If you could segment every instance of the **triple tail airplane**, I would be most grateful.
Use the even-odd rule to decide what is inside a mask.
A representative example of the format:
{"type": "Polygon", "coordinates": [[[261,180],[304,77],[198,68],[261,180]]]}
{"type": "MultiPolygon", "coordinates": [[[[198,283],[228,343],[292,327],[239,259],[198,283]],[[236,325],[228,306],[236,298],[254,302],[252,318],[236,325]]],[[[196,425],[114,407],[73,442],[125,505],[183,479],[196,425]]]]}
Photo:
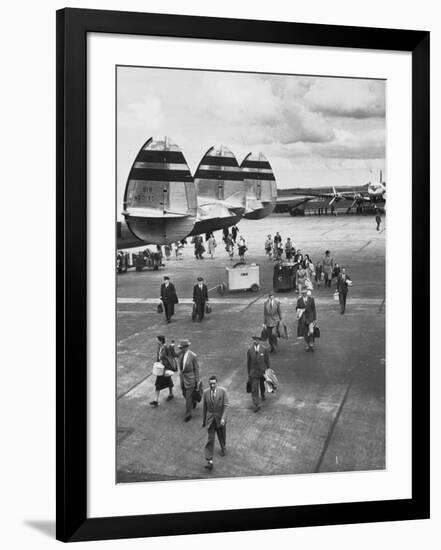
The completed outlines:
{"type": "MultiPolygon", "coordinates": [[[[140,149],[131,168],[126,184],[122,214],[128,229],[132,235],[131,243],[118,242],[118,248],[148,244],[164,245],[179,241],[188,236],[208,233],[235,225],[242,217],[256,219],[268,216],[274,209],[277,196],[276,182],[270,164],[262,153],[249,153],[240,166],[232,152],[223,145],[211,147],[204,155],[193,177],[181,149],[167,137],[156,140],[150,137],[140,149]]],[[[119,241],[128,236],[122,223],[118,230],[119,241]]]]}

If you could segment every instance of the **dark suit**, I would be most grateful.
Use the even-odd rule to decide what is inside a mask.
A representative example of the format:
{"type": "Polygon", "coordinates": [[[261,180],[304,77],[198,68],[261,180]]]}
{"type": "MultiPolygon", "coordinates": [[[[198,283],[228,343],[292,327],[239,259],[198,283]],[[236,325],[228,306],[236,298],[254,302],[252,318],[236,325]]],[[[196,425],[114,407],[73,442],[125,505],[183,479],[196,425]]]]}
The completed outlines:
{"type": "Polygon", "coordinates": [[[196,354],[190,350],[186,350],[182,354],[179,360],[179,371],[182,391],[186,401],[185,416],[187,417],[191,415],[191,411],[193,407],[193,393],[199,382],[200,376],[199,371],[199,367],[196,354]],[[185,356],[188,351],[187,357],[185,356]]]}
{"type": "Polygon", "coordinates": [[[253,404],[256,409],[259,405],[259,389],[261,380],[264,375],[266,369],[269,368],[269,356],[267,348],[261,344],[258,343],[257,350],[255,344],[252,344],[247,351],[247,369],[248,377],[251,383],[251,393],[253,404]]]}
{"type": "Polygon", "coordinates": [[[302,315],[298,321],[297,334],[299,337],[303,336],[306,344],[310,348],[314,342],[314,337],[313,333],[314,323],[317,319],[315,301],[312,296],[307,296],[305,297],[301,296],[297,301],[296,310],[305,309],[302,315]]]}
{"type": "Polygon", "coordinates": [[[161,283],[160,298],[163,303],[164,307],[164,314],[168,322],[174,314],[174,306],[178,301],[178,300],[175,288],[173,284],[169,283],[167,287],[165,283],[161,283]]]}
{"type": "Polygon", "coordinates": [[[346,306],[346,301],[348,290],[348,281],[352,281],[346,272],[346,274],[339,273],[337,280],[337,289],[339,294],[340,310],[341,313],[344,314],[346,306]]]}
{"type": "Polygon", "coordinates": [[[208,440],[205,449],[205,456],[207,460],[212,460],[215,440],[215,434],[217,434],[221,449],[225,449],[226,445],[226,424],[227,410],[229,403],[227,392],[223,387],[217,386],[215,392],[214,398],[212,397],[211,388],[206,389],[203,394],[203,425],[208,427],[208,440]],[[224,421],[223,425],[220,421],[224,421]]]}
{"type": "Polygon", "coordinates": [[[193,301],[195,304],[196,310],[196,314],[201,322],[204,317],[205,313],[205,305],[208,300],[208,290],[206,285],[202,283],[202,288],[200,288],[199,283],[193,287],[193,301]]]}

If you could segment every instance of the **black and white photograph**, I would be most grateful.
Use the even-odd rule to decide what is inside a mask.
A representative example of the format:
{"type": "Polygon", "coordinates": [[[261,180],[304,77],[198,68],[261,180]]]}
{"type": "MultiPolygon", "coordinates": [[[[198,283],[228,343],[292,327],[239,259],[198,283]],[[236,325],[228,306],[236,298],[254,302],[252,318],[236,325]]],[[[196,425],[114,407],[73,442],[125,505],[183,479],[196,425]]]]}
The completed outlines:
{"type": "Polygon", "coordinates": [[[116,283],[116,484],[126,483],[386,470],[386,283],[387,81],[382,79],[334,77],[330,75],[270,74],[119,65],[115,67],[116,105],[116,213],[115,271],[116,283]]]}

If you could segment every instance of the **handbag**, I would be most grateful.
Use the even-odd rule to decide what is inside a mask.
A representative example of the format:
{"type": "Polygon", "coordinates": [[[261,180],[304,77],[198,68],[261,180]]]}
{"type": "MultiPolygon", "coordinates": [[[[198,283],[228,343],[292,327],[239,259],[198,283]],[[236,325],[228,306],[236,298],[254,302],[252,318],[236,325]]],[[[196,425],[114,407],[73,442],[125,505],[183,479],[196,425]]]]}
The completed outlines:
{"type": "Polygon", "coordinates": [[[249,380],[247,380],[246,385],[246,393],[251,393],[251,381],[249,380]]]}
{"type": "Polygon", "coordinates": [[[211,306],[207,303],[206,302],[205,308],[205,312],[206,314],[210,314],[212,311],[212,310],[211,306]]]}
{"type": "Polygon", "coordinates": [[[169,369],[165,369],[163,376],[167,377],[171,377],[173,375],[174,371],[169,369]]]}
{"type": "Polygon", "coordinates": [[[163,313],[163,306],[161,302],[160,302],[157,307],[157,312],[161,314],[163,313]]]}
{"type": "Polygon", "coordinates": [[[200,382],[197,384],[193,393],[193,402],[197,402],[197,403],[201,402],[203,394],[203,388],[202,381],[198,381],[200,382]]]}
{"type": "Polygon", "coordinates": [[[333,297],[334,299],[334,301],[339,301],[339,292],[337,289],[334,293],[333,297]]]}
{"type": "Polygon", "coordinates": [[[266,328],[264,327],[261,332],[260,338],[261,336],[262,341],[266,341],[268,338],[268,332],[266,328]]]}
{"type": "Polygon", "coordinates": [[[314,328],[314,330],[313,334],[314,338],[320,338],[321,334],[320,332],[320,328],[316,325],[314,328]]]}
{"type": "Polygon", "coordinates": [[[196,319],[197,315],[197,310],[196,305],[197,304],[193,303],[192,313],[191,317],[193,322],[196,319]]]}

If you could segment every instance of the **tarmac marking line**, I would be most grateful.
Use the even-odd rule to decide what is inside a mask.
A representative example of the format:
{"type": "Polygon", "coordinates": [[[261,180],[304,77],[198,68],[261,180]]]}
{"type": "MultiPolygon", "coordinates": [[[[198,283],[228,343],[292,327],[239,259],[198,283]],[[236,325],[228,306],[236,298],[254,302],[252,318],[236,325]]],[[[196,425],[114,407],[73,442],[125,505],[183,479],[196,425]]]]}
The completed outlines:
{"type": "Polygon", "coordinates": [[[119,395],[117,396],[117,400],[118,400],[125,396],[129,393],[135,388],[151,376],[151,373],[150,373],[144,377],[140,380],[138,381],[134,384],[128,389],[119,395]]]}
{"type": "Polygon", "coordinates": [[[246,311],[249,307],[250,307],[261,298],[263,297],[263,293],[262,295],[260,295],[246,305],[241,311],[242,312],[246,311]]]}
{"type": "Polygon", "coordinates": [[[369,240],[368,242],[364,244],[361,248],[356,251],[359,252],[365,248],[370,244],[372,243],[372,240],[369,240]]]}
{"type": "Polygon", "coordinates": [[[321,452],[316,466],[313,473],[319,473],[324,458],[328,449],[329,445],[342,411],[345,404],[354,379],[355,368],[351,373],[345,392],[339,406],[336,414],[332,422],[324,444],[321,452]]]}

